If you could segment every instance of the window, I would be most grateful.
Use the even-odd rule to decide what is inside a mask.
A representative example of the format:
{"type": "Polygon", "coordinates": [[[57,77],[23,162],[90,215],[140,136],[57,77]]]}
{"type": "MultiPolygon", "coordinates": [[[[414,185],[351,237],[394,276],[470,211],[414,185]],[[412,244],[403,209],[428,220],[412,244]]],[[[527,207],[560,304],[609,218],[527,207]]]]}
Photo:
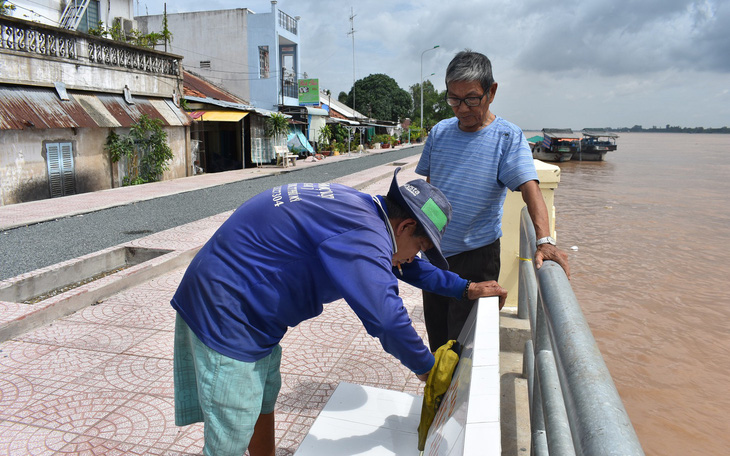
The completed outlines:
{"type": "Polygon", "coordinates": [[[259,46],[259,60],[260,78],[264,79],[269,77],[269,46],[259,46]]]}
{"type": "Polygon", "coordinates": [[[279,49],[280,54],[281,82],[283,95],[289,97],[294,98],[298,98],[298,80],[296,72],[296,45],[282,45],[279,49]]]}
{"type": "Polygon", "coordinates": [[[78,26],[77,30],[81,32],[88,33],[89,29],[95,29],[99,27],[100,16],[99,13],[99,0],[91,0],[78,26]]]}
{"type": "Polygon", "coordinates": [[[210,69],[211,67],[211,61],[200,61],[200,68],[203,69],[210,69]]]}

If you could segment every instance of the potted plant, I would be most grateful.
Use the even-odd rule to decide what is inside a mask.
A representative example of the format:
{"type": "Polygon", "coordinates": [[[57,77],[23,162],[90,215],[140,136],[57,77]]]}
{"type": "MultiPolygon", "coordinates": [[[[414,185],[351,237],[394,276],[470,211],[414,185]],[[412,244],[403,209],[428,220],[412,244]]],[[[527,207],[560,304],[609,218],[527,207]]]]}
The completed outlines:
{"type": "Polygon", "coordinates": [[[324,156],[329,156],[331,153],[331,142],[333,138],[333,134],[332,130],[329,125],[324,125],[319,129],[318,134],[317,151],[324,156]]]}
{"type": "Polygon", "coordinates": [[[389,135],[385,134],[383,135],[381,135],[381,147],[384,148],[390,148],[391,144],[391,139],[389,135]]]}
{"type": "MultiPolygon", "coordinates": [[[[286,147],[286,140],[289,129],[289,124],[287,119],[282,113],[273,113],[270,117],[266,119],[265,126],[265,135],[273,139],[272,144],[272,148],[276,146],[282,146],[286,147]]],[[[273,156],[277,156],[275,152],[273,156]]]]}

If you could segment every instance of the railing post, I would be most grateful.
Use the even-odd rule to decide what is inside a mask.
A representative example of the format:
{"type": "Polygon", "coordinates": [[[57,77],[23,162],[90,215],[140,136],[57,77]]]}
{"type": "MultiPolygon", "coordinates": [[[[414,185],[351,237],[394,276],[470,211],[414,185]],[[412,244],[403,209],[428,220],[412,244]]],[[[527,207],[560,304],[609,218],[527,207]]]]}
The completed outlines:
{"type": "MultiPolygon", "coordinates": [[[[519,255],[519,264],[520,264],[518,292],[518,318],[523,319],[527,319],[530,314],[534,315],[534,308],[536,304],[536,297],[537,293],[535,284],[534,271],[531,277],[526,276],[522,273],[532,268],[532,265],[535,237],[534,227],[529,219],[529,215],[525,206],[521,212],[519,255]],[[526,216],[529,223],[525,221],[526,216]]],[[[533,328],[533,339],[534,335],[535,322],[533,317],[531,321],[531,328],[533,328]]]]}

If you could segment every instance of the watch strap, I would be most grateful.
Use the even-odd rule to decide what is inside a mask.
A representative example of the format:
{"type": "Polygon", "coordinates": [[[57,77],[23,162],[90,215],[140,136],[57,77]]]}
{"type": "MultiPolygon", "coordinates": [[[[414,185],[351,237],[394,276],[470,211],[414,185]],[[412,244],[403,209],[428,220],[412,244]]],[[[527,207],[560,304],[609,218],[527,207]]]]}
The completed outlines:
{"type": "Polygon", "coordinates": [[[547,244],[556,245],[556,244],[555,240],[551,237],[550,236],[546,236],[546,237],[541,238],[536,241],[536,247],[541,245],[543,244],[547,244]]]}

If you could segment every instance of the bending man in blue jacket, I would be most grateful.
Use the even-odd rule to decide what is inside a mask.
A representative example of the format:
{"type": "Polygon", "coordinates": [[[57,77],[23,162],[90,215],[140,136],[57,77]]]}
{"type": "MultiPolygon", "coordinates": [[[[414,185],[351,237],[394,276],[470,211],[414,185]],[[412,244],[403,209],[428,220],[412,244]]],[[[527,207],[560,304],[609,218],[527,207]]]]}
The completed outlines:
{"type": "Polygon", "coordinates": [[[447,296],[470,298],[499,295],[502,306],[507,293],[495,281],[472,283],[445,269],[449,268],[440,250],[440,240],[451,216],[451,206],[440,191],[421,179],[398,186],[397,168],[387,196],[372,196],[338,184],[291,184],[271,189],[248,200],[222,225],[191,262],[171,302],[177,312],[174,361],[176,425],[204,422],[204,455],[241,456],[248,447],[251,456],[274,455],[274,408],[281,383],[280,369],[281,351],[279,343],[288,329],[323,312],[323,304],[344,298],[372,337],[378,337],[384,349],[425,381],[435,359],[415,330],[398,293],[398,278],[422,289],[447,296]],[[416,256],[421,250],[430,261],[416,256]]]}

